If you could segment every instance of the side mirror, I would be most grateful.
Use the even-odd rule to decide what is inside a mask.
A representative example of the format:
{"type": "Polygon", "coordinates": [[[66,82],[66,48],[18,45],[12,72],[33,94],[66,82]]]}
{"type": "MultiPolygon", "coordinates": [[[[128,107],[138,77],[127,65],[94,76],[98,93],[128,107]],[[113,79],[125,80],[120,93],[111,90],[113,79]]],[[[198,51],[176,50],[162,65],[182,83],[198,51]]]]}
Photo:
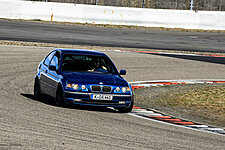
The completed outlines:
{"type": "Polygon", "coordinates": [[[126,75],[126,70],[120,70],[120,75],[126,75]]]}
{"type": "Polygon", "coordinates": [[[50,65],[49,68],[49,70],[54,71],[56,71],[56,66],[50,65]]]}

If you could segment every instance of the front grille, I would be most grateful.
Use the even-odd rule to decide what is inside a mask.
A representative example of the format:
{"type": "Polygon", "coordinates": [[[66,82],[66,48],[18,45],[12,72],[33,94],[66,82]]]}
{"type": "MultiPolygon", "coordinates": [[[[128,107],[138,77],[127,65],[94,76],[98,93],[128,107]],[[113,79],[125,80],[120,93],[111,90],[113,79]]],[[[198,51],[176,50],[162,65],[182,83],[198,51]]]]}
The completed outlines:
{"type": "Polygon", "coordinates": [[[101,92],[101,88],[102,87],[98,86],[95,85],[91,87],[92,91],[95,92],[101,92]]]}
{"type": "Polygon", "coordinates": [[[104,86],[95,85],[91,86],[92,93],[93,92],[97,92],[110,93],[112,89],[112,87],[110,86],[104,86]]]}
{"type": "Polygon", "coordinates": [[[109,86],[103,86],[102,88],[102,92],[106,93],[110,93],[111,91],[111,87],[109,86]]]}

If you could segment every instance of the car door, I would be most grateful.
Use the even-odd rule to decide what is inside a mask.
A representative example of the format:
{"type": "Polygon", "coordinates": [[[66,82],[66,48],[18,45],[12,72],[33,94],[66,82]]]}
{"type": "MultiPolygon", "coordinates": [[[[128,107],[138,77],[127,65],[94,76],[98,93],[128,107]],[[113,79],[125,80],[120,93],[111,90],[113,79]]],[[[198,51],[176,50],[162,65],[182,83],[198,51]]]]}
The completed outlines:
{"type": "Polygon", "coordinates": [[[56,53],[53,57],[51,61],[50,60],[49,71],[47,73],[47,81],[49,88],[48,86],[48,91],[50,96],[55,97],[58,83],[60,78],[59,77],[58,72],[59,66],[59,62],[60,58],[59,60],[60,57],[58,52],[56,52],[56,53]],[[52,67],[56,70],[51,70],[50,67],[52,67]]]}
{"type": "Polygon", "coordinates": [[[56,52],[54,51],[50,53],[49,53],[44,60],[43,65],[41,65],[40,72],[41,70],[40,81],[40,85],[42,93],[49,95],[49,91],[48,78],[49,65],[51,60],[56,52]]]}

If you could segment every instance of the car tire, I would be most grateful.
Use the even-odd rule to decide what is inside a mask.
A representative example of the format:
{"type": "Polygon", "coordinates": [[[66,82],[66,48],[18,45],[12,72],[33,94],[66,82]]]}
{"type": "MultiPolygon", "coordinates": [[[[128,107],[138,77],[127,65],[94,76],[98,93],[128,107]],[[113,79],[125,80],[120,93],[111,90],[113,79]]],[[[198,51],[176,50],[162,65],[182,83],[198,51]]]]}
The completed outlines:
{"type": "Polygon", "coordinates": [[[39,83],[38,79],[35,79],[34,88],[34,98],[38,99],[39,98],[41,97],[41,92],[39,83]]]}
{"type": "Polygon", "coordinates": [[[123,113],[128,113],[132,111],[133,107],[133,101],[132,101],[129,107],[119,108],[117,108],[118,112],[123,113]]]}
{"type": "Polygon", "coordinates": [[[62,89],[60,88],[58,88],[56,95],[55,101],[56,105],[61,107],[65,107],[65,103],[62,89]]]}

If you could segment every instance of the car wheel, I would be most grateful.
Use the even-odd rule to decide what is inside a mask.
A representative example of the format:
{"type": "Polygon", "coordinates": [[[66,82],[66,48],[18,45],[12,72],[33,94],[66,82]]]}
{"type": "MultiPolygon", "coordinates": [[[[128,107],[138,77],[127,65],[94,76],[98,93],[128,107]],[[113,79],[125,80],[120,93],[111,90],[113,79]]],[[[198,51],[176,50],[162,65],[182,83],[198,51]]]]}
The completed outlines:
{"type": "Polygon", "coordinates": [[[129,107],[119,108],[117,108],[118,112],[123,113],[128,113],[132,111],[133,107],[133,101],[132,101],[129,107]]]}
{"type": "Polygon", "coordinates": [[[64,107],[65,105],[65,103],[62,89],[60,87],[57,91],[56,97],[55,100],[57,106],[64,107]]]}
{"type": "Polygon", "coordinates": [[[39,84],[38,79],[36,79],[34,85],[34,97],[37,99],[41,97],[40,85],[39,84]]]}

